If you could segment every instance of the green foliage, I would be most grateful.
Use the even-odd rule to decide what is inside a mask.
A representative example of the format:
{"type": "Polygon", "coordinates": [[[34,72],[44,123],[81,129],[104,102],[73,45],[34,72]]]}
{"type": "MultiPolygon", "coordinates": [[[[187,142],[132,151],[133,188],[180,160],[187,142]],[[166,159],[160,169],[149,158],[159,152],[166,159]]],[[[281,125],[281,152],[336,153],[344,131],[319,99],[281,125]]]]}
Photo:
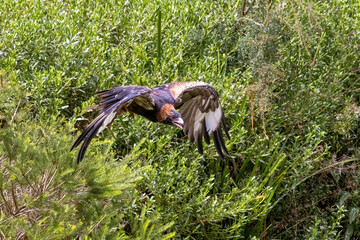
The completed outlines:
{"type": "MultiPolygon", "coordinates": [[[[127,213],[134,210],[131,205],[135,199],[133,198],[134,188],[141,179],[139,172],[146,170],[139,166],[138,153],[142,143],[138,143],[132,152],[122,162],[108,161],[104,165],[105,157],[99,152],[92,157],[93,161],[89,161],[81,165],[77,166],[74,160],[75,154],[69,151],[73,138],[71,134],[73,124],[55,118],[50,125],[39,122],[34,123],[19,117],[11,123],[0,132],[1,152],[1,164],[0,187],[2,202],[0,232],[6,237],[29,238],[33,239],[74,237],[88,234],[94,238],[105,237],[113,237],[125,235],[123,226],[127,225],[131,216],[127,213]]],[[[163,225],[153,225],[153,219],[148,219],[144,212],[142,217],[147,221],[134,224],[137,228],[142,228],[147,235],[147,227],[151,225],[151,231],[148,236],[155,238],[170,227],[163,225]]],[[[26,100],[8,88],[4,88],[1,94],[11,94],[21,102],[26,100]]],[[[20,116],[25,116],[30,113],[16,112],[20,116]]],[[[25,105],[21,111],[26,111],[30,107],[25,105]]],[[[10,104],[5,109],[5,114],[7,109],[14,107],[10,104]]],[[[108,148],[105,154],[110,153],[108,148]]]]}
{"type": "Polygon", "coordinates": [[[360,5],[357,1],[226,1],[100,1],[94,0],[72,1],[17,1],[4,0],[0,8],[0,238],[21,239],[103,238],[168,239],[172,238],[199,239],[360,239],[359,186],[360,83],[359,79],[360,5]],[[204,155],[200,156],[193,145],[175,129],[151,123],[139,117],[123,117],[111,124],[116,140],[106,131],[93,140],[82,163],[76,166],[76,152],[68,152],[78,133],[97,113],[86,108],[96,103],[94,92],[117,86],[131,84],[153,86],[174,81],[197,81],[209,82],[219,91],[232,138],[226,143],[232,157],[220,162],[213,145],[206,146],[204,155]]]}

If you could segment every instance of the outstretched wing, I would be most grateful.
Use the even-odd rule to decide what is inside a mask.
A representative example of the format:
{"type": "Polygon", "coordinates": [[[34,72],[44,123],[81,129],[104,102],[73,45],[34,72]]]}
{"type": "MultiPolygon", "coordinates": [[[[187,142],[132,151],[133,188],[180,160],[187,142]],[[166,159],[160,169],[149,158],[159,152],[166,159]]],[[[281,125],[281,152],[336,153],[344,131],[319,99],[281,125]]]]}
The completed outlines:
{"type": "Polygon", "coordinates": [[[149,94],[152,91],[149,88],[140,86],[126,86],[122,87],[117,87],[107,90],[96,93],[100,98],[100,103],[94,107],[100,108],[99,115],[88,125],[84,131],[74,143],[71,149],[72,150],[76,147],[82,142],[83,143],[79,151],[77,159],[77,164],[83,159],[85,152],[91,141],[94,136],[104,130],[106,126],[112,122],[116,115],[121,115],[128,111],[128,108],[132,108],[136,109],[138,113],[142,111],[150,111],[154,109],[154,103],[149,94]]]}
{"type": "Polygon", "coordinates": [[[205,142],[209,145],[210,141],[209,136],[212,136],[217,152],[221,159],[223,159],[224,155],[229,155],[225,145],[222,131],[222,127],[226,135],[230,140],[230,137],[225,122],[225,120],[218,94],[215,89],[208,84],[203,82],[180,82],[176,83],[172,83],[164,85],[164,88],[168,90],[173,96],[175,100],[175,108],[178,109],[184,121],[184,132],[189,138],[191,142],[196,142],[197,144],[199,153],[203,154],[203,147],[202,142],[204,137],[205,142]]]}

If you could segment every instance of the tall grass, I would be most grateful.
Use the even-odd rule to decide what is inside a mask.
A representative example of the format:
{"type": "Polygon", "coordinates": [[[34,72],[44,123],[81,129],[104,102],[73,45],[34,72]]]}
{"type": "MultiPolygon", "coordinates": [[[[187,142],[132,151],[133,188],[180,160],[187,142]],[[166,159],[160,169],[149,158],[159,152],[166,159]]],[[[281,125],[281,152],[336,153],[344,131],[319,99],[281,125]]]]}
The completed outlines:
{"type": "Polygon", "coordinates": [[[4,0],[0,7],[0,238],[37,239],[80,238],[195,239],[360,239],[359,196],[359,100],[359,27],[359,2],[333,0],[326,2],[278,1],[159,1],[24,1],[17,2],[4,0]],[[203,157],[197,153],[196,148],[176,129],[151,123],[140,117],[125,116],[115,121],[111,127],[117,138],[112,139],[110,131],[105,131],[93,141],[82,164],[76,166],[76,152],[69,152],[70,146],[87,123],[97,115],[86,107],[96,103],[94,92],[117,86],[133,84],[153,87],[170,81],[208,81],[220,94],[231,137],[226,143],[232,157],[219,161],[213,143],[205,147],[203,157]]]}

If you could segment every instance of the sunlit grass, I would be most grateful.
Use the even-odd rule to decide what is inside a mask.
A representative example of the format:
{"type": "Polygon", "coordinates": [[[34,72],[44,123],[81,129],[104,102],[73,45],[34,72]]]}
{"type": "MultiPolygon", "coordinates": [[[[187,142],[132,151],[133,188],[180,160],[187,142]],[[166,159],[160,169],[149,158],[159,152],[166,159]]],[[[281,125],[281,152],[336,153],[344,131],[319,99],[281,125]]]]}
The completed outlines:
{"type": "Polygon", "coordinates": [[[319,239],[360,238],[358,162],[359,110],[359,3],[337,1],[304,3],[297,1],[254,3],[239,1],[96,1],[30,1],[16,2],[5,0],[0,5],[0,200],[0,238],[72,238],[201,239],[319,239]],[[231,138],[226,144],[232,157],[221,162],[212,143],[204,146],[204,155],[199,155],[195,146],[175,128],[152,123],[138,116],[132,118],[127,115],[115,121],[111,127],[116,139],[106,130],[93,140],[82,163],[76,166],[76,151],[69,152],[70,147],[82,129],[97,113],[86,108],[97,103],[94,92],[118,86],[134,84],[152,87],[173,81],[206,81],[219,92],[231,138]]]}

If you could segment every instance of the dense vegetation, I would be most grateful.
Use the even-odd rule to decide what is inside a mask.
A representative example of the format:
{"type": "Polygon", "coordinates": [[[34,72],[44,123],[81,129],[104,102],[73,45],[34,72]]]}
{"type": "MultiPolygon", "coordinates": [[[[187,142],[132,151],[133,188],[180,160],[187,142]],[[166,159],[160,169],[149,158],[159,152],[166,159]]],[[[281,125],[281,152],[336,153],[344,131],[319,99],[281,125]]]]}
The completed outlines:
{"type": "Polygon", "coordinates": [[[87,0],[49,1],[37,0],[23,1],[3,0],[0,8],[0,238],[19,239],[112,239],[116,238],[163,239],[360,239],[360,173],[358,168],[360,153],[359,139],[360,133],[360,4],[358,0],[301,1],[297,0],[273,1],[141,1],[87,0]],[[96,104],[95,92],[113,87],[132,84],[153,87],[167,82],[198,80],[211,83],[220,94],[231,136],[226,144],[233,157],[220,161],[213,145],[205,146],[205,156],[198,155],[196,148],[177,129],[152,123],[140,117],[126,116],[115,121],[111,127],[116,137],[116,141],[108,130],[94,140],[81,164],[76,165],[76,151],[68,152],[79,133],[97,113],[86,107],[96,104]]]}

